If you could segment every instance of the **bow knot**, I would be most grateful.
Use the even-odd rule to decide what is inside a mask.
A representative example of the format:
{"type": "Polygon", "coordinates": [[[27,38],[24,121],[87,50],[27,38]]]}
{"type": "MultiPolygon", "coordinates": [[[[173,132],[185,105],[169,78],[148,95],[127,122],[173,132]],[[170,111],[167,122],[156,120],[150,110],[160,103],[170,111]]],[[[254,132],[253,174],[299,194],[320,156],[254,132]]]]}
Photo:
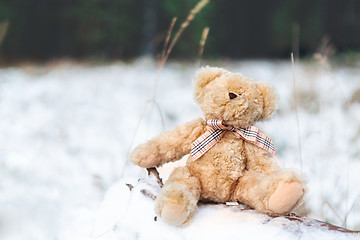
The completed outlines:
{"type": "Polygon", "coordinates": [[[269,152],[275,156],[276,155],[274,146],[271,139],[264,134],[259,131],[259,129],[253,126],[250,126],[246,128],[237,128],[225,124],[224,121],[215,119],[208,119],[207,124],[209,130],[202,135],[196,140],[192,143],[191,147],[191,151],[190,155],[193,160],[197,160],[199,158],[212,147],[222,138],[226,131],[231,131],[235,135],[269,152]]]}

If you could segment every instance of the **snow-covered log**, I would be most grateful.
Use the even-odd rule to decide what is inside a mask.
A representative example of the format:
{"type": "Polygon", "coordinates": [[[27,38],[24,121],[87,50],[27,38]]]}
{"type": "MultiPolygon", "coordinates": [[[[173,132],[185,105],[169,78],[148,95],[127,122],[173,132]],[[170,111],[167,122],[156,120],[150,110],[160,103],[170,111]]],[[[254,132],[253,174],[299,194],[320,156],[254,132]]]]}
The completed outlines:
{"type": "Polygon", "coordinates": [[[186,227],[176,227],[168,225],[155,215],[154,210],[154,199],[160,189],[157,178],[153,176],[142,179],[129,178],[120,180],[108,191],[99,211],[95,227],[94,238],[99,239],[138,239],[142,240],[153,239],[159,240],[166,239],[181,239],[186,240],[197,239],[312,239],[360,239],[360,233],[339,227],[320,221],[305,217],[301,217],[294,215],[279,217],[271,217],[267,215],[256,212],[243,205],[211,204],[199,203],[199,211],[190,225],[186,227]]]}

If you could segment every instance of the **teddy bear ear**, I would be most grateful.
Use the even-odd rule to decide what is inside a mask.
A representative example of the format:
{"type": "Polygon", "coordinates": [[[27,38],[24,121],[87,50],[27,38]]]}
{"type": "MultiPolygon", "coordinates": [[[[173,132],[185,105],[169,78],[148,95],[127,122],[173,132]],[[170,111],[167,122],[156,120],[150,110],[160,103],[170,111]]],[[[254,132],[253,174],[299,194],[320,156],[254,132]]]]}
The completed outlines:
{"type": "Polygon", "coordinates": [[[206,66],[198,70],[198,71],[195,78],[195,87],[194,85],[195,93],[195,97],[196,101],[200,102],[204,95],[204,90],[207,84],[224,74],[229,72],[228,71],[222,68],[206,66]]]}
{"type": "Polygon", "coordinates": [[[276,108],[277,96],[275,91],[268,83],[264,82],[259,82],[255,84],[257,85],[257,87],[261,94],[263,99],[263,112],[260,118],[262,119],[266,119],[269,118],[276,108]]]}

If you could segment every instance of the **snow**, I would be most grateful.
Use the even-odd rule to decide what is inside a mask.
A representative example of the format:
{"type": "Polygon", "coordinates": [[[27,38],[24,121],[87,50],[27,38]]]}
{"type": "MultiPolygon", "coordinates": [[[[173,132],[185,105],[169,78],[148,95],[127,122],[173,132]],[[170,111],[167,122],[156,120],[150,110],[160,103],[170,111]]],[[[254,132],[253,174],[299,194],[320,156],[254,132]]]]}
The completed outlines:
{"type": "MultiPolygon", "coordinates": [[[[170,236],[174,239],[192,239],[201,236],[238,238],[236,234],[256,239],[266,235],[286,239],[293,239],[293,233],[281,226],[284,219],[271,220],[271,224],[261,224],[268,217],[249,211],[237,212],[223,206],[200,206],[199,213],[190,227],[178,229],[164,224],[160,219],[154,223],[153,202],[136,191],[147,184],[136,180],[147,176],[145,171],[126,162],[129,151],[134,147],[161,132],[200,116],[201,112],[192,97],[192,80],[196,70],[193,64],[169,63],[161,72],[156,90],[157,107],[149,103],[144,111],[140,127],[136,129],[144,104],[151,94],[157,71],[157,65],[151,60],[142,59],[131,63],[116,62],[106,65],[90,65],[68,62],[56,63],[40,66],[25,65],[0,69],[0,239],[93,239],[108,231],[97,239],[150,239],[170,236]],[[130,192],[124,182],[137,186],[130,192]]],[[[306,200],[310,216],[353,229],[360,229],[359,190],[357,184],[360,180],[360,123],[360,103],[352,103],[348,109],[344,95],[348,98],[360,87],[360,69],[341,66],[328,71],[316,63],[302,63],[295,68],[301,147],[301,156],[299,152],[297,121],[293,101],[293,78],[290,61],[242,61],[238,62],[218,62],[217,65],[261,81],[268,81],[277,89],[279,96],[279,112],[270,120],[257,125],[275,141],[278,155],[285,167],[302,171],[307,181],[307,192],[306,200]]],[[[317,238],[342,239],[336,233],[316,230],[309,232],[302,228],[304,239],[317,238]]],[[[159,170],[165,180],[173,168],[185,162],[170,163],[159,170]]]]}

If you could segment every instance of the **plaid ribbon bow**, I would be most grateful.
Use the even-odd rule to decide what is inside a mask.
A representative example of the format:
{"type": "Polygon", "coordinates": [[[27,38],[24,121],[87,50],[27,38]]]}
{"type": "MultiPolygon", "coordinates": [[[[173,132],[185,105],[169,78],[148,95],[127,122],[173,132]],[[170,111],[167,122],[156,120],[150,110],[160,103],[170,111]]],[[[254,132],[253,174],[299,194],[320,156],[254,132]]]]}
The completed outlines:
{"type": "Polygon", "coordinates": [[[199,158],[212,147],[222,138],[226,131],[232,131],[236,136],[241,138],[269,152],[275,156],[276,155],[274,146],[271,139],[259,131],[259,129],[253,126],[250,126],[246,128],[235,128],[231,126],[225,125],[223,121],[214,119],[207,120],[207,125],[211,128],[191,144],[191,151],[190,155],[193,160],[197,160],[199,158]]]}

